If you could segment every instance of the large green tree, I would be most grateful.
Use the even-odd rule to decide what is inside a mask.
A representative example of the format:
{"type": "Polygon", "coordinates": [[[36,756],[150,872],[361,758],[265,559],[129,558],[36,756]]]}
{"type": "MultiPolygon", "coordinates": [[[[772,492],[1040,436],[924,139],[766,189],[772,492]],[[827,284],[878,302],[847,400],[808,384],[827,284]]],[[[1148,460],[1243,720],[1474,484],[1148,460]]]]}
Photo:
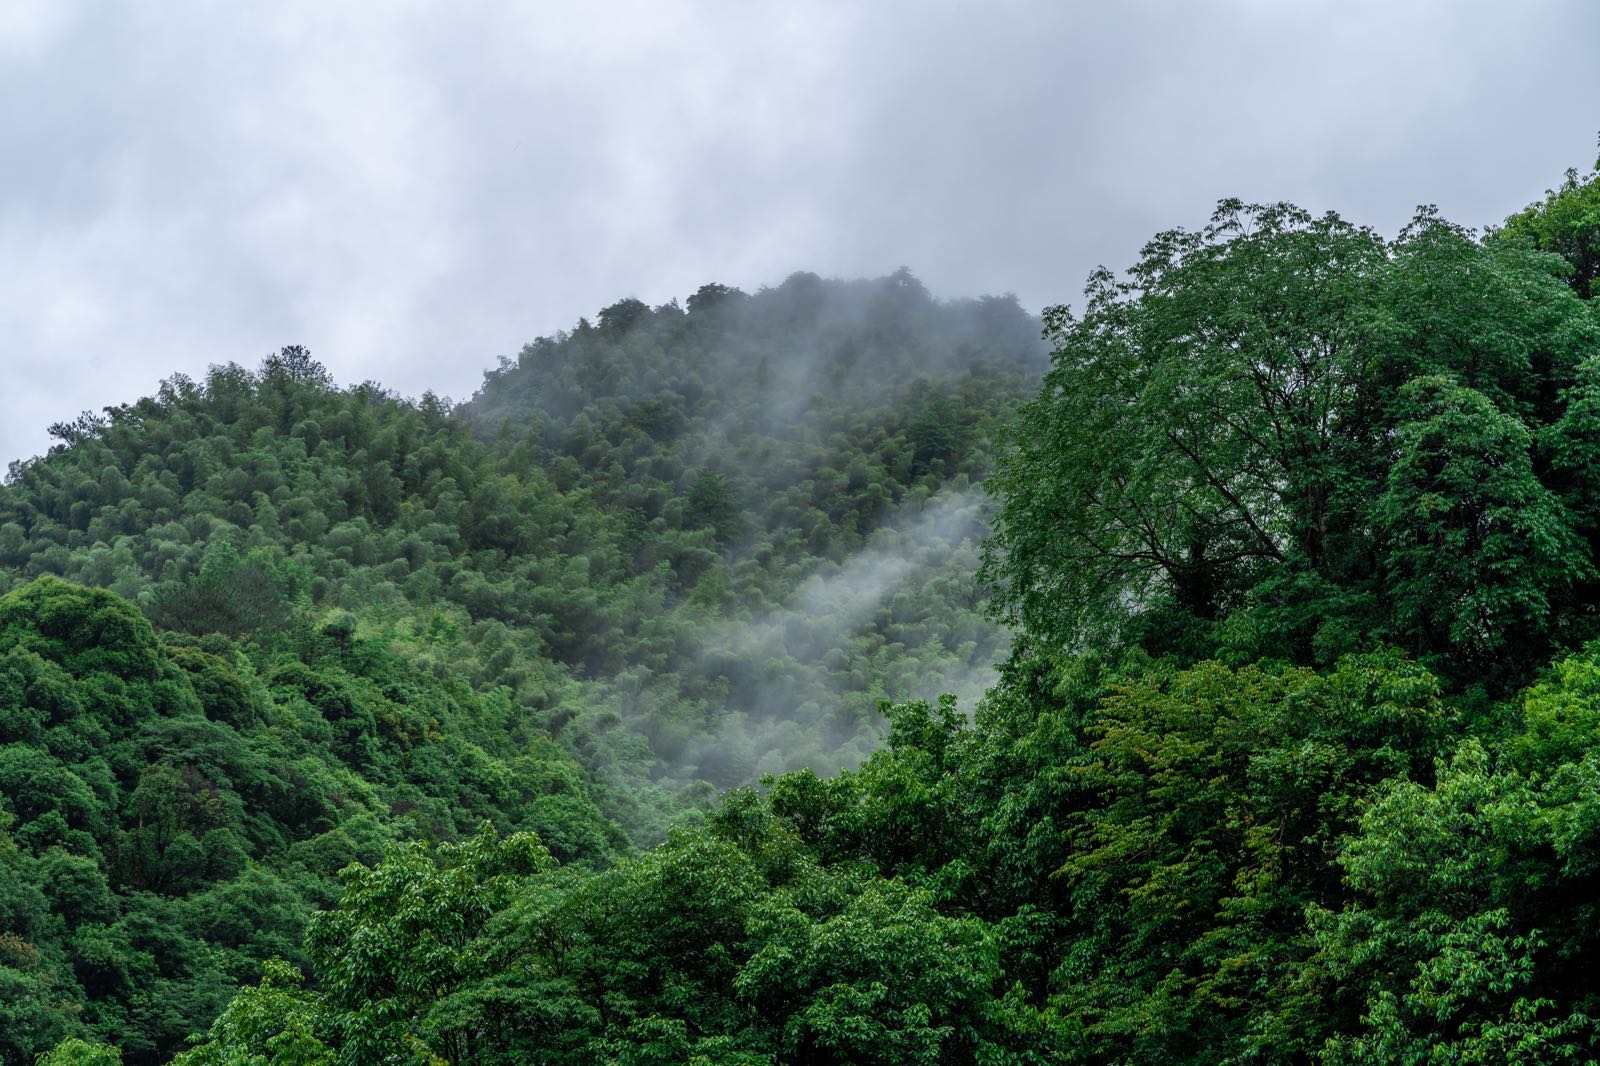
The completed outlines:
{"type": "Polygon", "coordinates": [[[1582,177],[1576,169],[1569,169],[1561,186],[1547,192],[1544,199],[1511,216],[1494,236],[1510,241],[1524,241],[1539,249],[1560,255],[1569,266],[1568,282],[1579,295],[1587,299],[1595,296],[1600,285],[1600,159],[1590,174],[1582,177]]]}
{"type": "MultiPolygon", "coordinates": [[[[1376,640],[1395,642],[1462,678],[1469,658],[1512,646],[1538,662],[1591,571],[1590,547],[1559,498],[1570,478],[1553,467],[1538,435],[1562,423],[1584,359],[1600,347],[1600,319],[1562,281],[1551,257],[1507,241],[1487,244],[1425,210],[1393,243],[1331,215],[1315,217],[1291,206],[1224,203],[1206,229],[1158,234],[1125,279],[1102,270],[1092,278],[1083,316],[1055,307],[1045,317],[1056,351],[1043,391],[1021,411],[990,487],[1002,500],[985,566],[1004,616],[1036,637],[1071,648],[1109,639],[1187,655],[1275,653],[1320,663],[1376,640]],[[1456,577],[1431,572],[1447,553],[1456,577]]],[[[1582,438],[1570,430],[1560,440],[1567,469],[1587,470],[1582,438]]]]}

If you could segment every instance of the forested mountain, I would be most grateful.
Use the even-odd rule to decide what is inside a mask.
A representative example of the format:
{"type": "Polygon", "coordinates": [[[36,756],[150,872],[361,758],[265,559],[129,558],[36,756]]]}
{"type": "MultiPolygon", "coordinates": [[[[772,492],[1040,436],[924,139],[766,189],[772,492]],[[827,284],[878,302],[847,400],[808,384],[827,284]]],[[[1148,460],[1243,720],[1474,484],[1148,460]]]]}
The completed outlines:
{"type": "MultiPolygon", "coordinates": [[[[507,455],[508,470],[539,469],[562,491],[578,491],[621,524],[617,546],[627,573],[646,577],[659,599],[644,614],[659,626],[655,634],[621,635],[560,610],[552,651],[584,677],[607,677],[605,700],[651,739],[653,753],[675,778],[687,770],[719,786],[750,782],[755,774],[809,765],[819,770],[857,764],[881,741],[877,703],[950,691],[975,699],[1004,651],[1003,632],[986,619],[972,580],[977,546],[987,531],[988,501],[975,485],[990,466],[996,434],[1048,365],[1037,322],[1008,298],[940,304],[905,270],[877,281],[838,283],[802,273],[755,295],[709,284],[687,299],[687,311],[623,300],[571,333],[537,341],[491,374],[463,413],[479,436],[507,455]]],[[[614,628],[641,623],[635,604],[614,628]]]]}
{"type": "Polygon", "coordinates": [[[463,841],[485,822],[500,832],[532,831],[557,861],[596,869],[702,815],[721,789],[789,768],[856,766],[882,742],[881,701],[957,691],[975,699],[1003,653],[1003,630],[985,617],[972,578],[990,507],[975,485],[992,460],[996,430],[1047,365],[1036,322],[1009,300],[940,304],[904,271],[876,282],[828,282],[804,273],[753,295],[706,285],[681,308],[624,301],[491,371],[471,404],[401,400],[372,383],[341,389],[305,349],[287,348],[255,370],[218,365],[201,381],[172,377],[154,397],[51,428],[59,443],[46,457],[14,465],[0,496],[0,590],[8,589],[8,717],[0,727],[12,907],[4,920],[18,946],[8,1054],[19,1061],[67,1031],[115,1039],[132,1062],[163,1060],[271,955],[299,963],[306,916],[338,898],[332,874],[352,860],[375,861],[393,841],[463,841]],[[137,631],[138,667],[85,665],[60,648],[137,631]],[[50,881],[70,858],[96,902],[86,910],[53,898],[50,881]],[[159,675],[177,689],[151,701],[139,686],[159,675]],[[151,874],[132,842],[180,871],[151,874]]]}
{"type": "Polygon", "coordinates": [[[0,604],[2,1009],[10,1062],[62,1040],[45,1062],[157,1061],[209,1023],[179,1063],[1583,1063],[1600,1056],[1600,643],[1600,305],[1593,293],[1600,173],[1579,176],[1481,236],[1424,211],[1396,238],[1285,205],[1222,204],[1208,227],[1158,234],[1126,275],[1096,274],[1082,312],[1047,311],[1048,371],[1013,303],[935,303],[909,275],[841,285],[803,275],[751,296],[708,285],[682,309],[623,302],[502,364],[462,409],[334,386],[299,349],[61,429],[62,447],[15,470],[0,499],[0,549],[12,589],[0,604]],[[868,702],[974,676],[996,645],[973,583],[976,567],[1014,641],[971,713],[953,699],[902,699],[876,728],[868,702]]]}
{"type": "Polygon", "coordinates": [[[201,383],[174,377],[149,399],[52,429],[63,445],[13,471],[0,504],[0,589],[45,572],[115,591],[140,605],[157,626],[197,635],[216,632],[266,645],[298,625],[348,611],[358,632],[404,648],[415,661],[481,688],[501,686],[616,787],[614,814],[643,842],[659,838],[672,797],[631,795],[652,779],[690,804],[770,770],[857,765],[881,738],[877,702],[954,690],[975,697],[1004,647],[1000,630],[983,618],[970,567],[986,527],[986,503],[972,485],[991,460],[994,432],[1046,366],[1036,322],[1007,299],[941,305],[905,272],[873,282],[827,282],[804,273],[753,296],[711,284],[689,299],[690,312],[623,301],[566,335],[540,340],[487,376],[482,392],[457,413],[431,395],[410,404],[371,384],[340,390],[303,349],[287,349],[254,372],[221,365],[201,383]]]}

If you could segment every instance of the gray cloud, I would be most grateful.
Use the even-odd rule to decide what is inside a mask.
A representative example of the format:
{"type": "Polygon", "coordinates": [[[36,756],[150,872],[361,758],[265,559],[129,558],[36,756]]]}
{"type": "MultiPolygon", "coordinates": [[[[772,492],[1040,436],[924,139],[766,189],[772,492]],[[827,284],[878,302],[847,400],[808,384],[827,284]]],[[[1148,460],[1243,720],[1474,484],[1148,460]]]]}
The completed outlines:
{"type": "Polygon", "coordinates": [[[628,294],[658,304],[714,279],[751,288],[804,268],[833,275],[881,274],[907,263],[941,297],[1012,291],[1029,307],[1075,298],[1094,264],[1126,265],[1157,228],[1202,222],[1217,197],[1288,198],[1395,231],[1420,200],[1469,225],[1495,221],[1592,157],[1600,96],[1600,8],[1586,0],[1520,3],[1219,0],[1195,3],[739,3],[222,5],[192,0],[116,5],[67,0],[10,0],[0,13],[0,462],[42,451],[47,423],[151,392],[159,377],[228,360],[252,363],[284,343],[307,343],[343,382],[375,378],[402,392],[466,395],[495,358],[628,294]]]}

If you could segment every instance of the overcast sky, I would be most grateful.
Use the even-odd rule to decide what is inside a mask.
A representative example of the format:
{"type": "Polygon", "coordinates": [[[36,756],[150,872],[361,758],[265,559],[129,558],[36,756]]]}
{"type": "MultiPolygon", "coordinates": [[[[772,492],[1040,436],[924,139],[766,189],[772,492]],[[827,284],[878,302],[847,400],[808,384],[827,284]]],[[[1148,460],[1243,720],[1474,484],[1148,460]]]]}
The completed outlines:
{"type": "Polygon", "coordinates": [[[1600,121],[1600,2],[1223,0],[1155,2],[877,2],[403,3],[0,0],[0,464],[44,450],[48,423],[151,393],[162,377],[232,360],[252,366],[284,344],[305,343],[342,384],[373,378],[402,393],[467,397],[495,359],[628,295],[658,305],[714,280],[754,290],[800,269],[841,276],[879,275],[906,264],[940,297],[1013,292],[1031,309],[1076,298],[1095,264],[1126,267],[1155,230],[1203,223],[1217,198],[1289,199],[1395,232],[1421,201],[1470,226],[1494,222],[1593,160],[1600,121]]]}

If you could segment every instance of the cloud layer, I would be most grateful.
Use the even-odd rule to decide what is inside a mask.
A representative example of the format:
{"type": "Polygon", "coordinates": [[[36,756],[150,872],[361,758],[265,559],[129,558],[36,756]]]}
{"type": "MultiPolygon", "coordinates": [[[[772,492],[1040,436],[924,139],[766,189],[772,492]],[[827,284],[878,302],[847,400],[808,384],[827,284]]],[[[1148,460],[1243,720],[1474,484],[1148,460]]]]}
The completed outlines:
{"type": "Polygon", "coordinates": [[[753,288],[803,268],[827,275],[882,274],[906,263],[941,297],[1013,291],[1031,308],[1074,299],[1094,264],[1126,265],[1156,229],[1202,222],[1219,196],[1294,200],[1395,231],[1420,200],[1469,225],[1494,221],[1535,197],[1567,167],[1591,162],[1600,96],[1600,8],[1586,0],[1534,2],[1083,3],[739,3],[223,5],[186,0],[137,5],[11,0],[0,12],[0,416],[0,464],[42,451],[47,423],[149,393],[162,376],[231,360],[252,364],[284,343],[306,343],[342,382],[375,378],[402,392],[468,395],[495,358],[628,294],[658,304],[713,280],[753,288]]]}

